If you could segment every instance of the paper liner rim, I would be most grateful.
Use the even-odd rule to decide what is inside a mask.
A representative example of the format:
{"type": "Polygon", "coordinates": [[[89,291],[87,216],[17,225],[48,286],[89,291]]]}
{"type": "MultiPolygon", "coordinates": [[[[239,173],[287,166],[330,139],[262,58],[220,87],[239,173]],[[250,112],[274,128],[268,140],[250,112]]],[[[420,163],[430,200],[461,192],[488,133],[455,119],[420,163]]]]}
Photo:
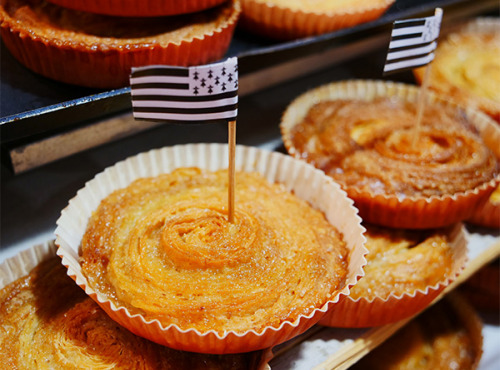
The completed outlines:
{"type": "MultiPolygon", "coordinates": [[[[158,42],[151,39],[151,42],[143,42],[132,44],[117,45],[115,44],[103,44],[99,42],[88,43],[84,42],[76,42],[69,38],[52,38],[39,34],[30,30],[29,26],[22,22],[18,22],[8,14],[0,6],[0,15],[3,15],[1,25],[1,29],[14,35],[20,40],[29,39],[33,42],[64,50],[76,50],[92,54],[97,53],[130,52],[134,52],[140,50],[150,50],[153,48],[158,48],[165,49],[173,45],[179,47],[183,45],[189,45],[195,40],[201,41],[229,31],[235,27],[241,12],[241,5],[240,0],[228,0],[234,2],[231,14],[220,24],[215,28],[199,35],[195,35],[186,40],[182,40],[175,42],[171,41],[163,42],[158,42]]],[[[98,40],[103,39],[99,36],[98,40]]]]}
{"type": "Polygon", "coordinates": [[[382,3],[378,5],[371,5],[363,7],[353,7],[345,9],[341,9],[333,11],[310,11],[299,9],[294,9],[287,7],[285,7],[271,3],[272,2],[262,1],[242,0],[242,4],[244,1],[250,5],[256,5],[264,7],[271,10],[275,9],[282,12],[290,12],[293,14],[299,14],[302,16],[325,16],[334,18],[339,17],[347,16],[357,14],[361,14],[383,8],[386,9],[392,5],[396,0],[386,0],[382,3]]]}
{"type": "Polygon", "coordinates": [[[342,309],[336,312],[334,306],[331,312],[326,314],[320,321],[320,325],[335,327],[352,328],[357,328],[383,325],[413,316],[422,310],[430,304],[432,300],[436,297],[460,275],[465,268],[469,260],[467,243],[468,245],[469,237],[467,231],[462,223],[457,223],[453,225],[443,228],[450,240],[453,256],[453,268],[448,275],[443,276],[442,280],[433,285],[429,285],[422,289],[416,289],[411,292],[391,293],[385,298],[378,296],[368,298],[361,296],[355,299],[348,295],[340,304],[342,309]],[[342,313],[347,312],[351,309],[356,308],[355,313],[368,315],[373,309],[377,313],[381,312],[384,308],[391,308],[391,310],[385,313],[384,318],[388,316],[403,305],[406,310],[394,315],[394,319],[384,319],[375,314],[376,319],[370,320],[369,318],[361,319],[345,317],[342,313]],[[407,307],[412,301],[418,301],[418,306],[413,309],[408,310],[407,307]],[[365,308],[363,310],[357,308],[357,307],[365,308]],[[344,325],[338,324],[344,321],[344,325]],[[424,302],[426,306],[422,306],[424,302]]]}
{"type": "MultiPolygon", "coordinates": [[[[357,222],[353,230],[352,243],[349,247],[352,264],[350,276],[346,278],[345,285],[342,289],[335,292],[334,297],[327,300],[321,307],[317,307],[308,314],[301,314],[294,321],[284,320],[278,327],[268,326],[259,332],[252,329],[241,332],[230,330],[221,335],[215,330],[201,332],[195,328],[182,329],[177,324],[162,325],[158,319],[147,320],[140,314],[133,314],[125,307],[118,307],[112,302],[90,287],[82,273],[75,270],[73,263],[79,266],[78,261],[72,261],[68,249],[73,249],[65,239],[66,229],[64,223],[74,205],[83,192],[106,177],[108,173],[121,167],[131,165],[133,161],[143,162],[153,158],[155,154],[165,155],[169,151],[204,151],[214,156],[214,152],[227,155],[227,144],[204,143],[200,144],[183,144],[151,150],[128,158],[109,167],[89,181],[85,185],[61,212],[55,232],[56,237],[57,253],[62,259],[62,264],[67,268],[69,276],[90,296],[100,304],[105,306],[114,312],[123,314],[132,321],[139,320],[141,324],[154,327],[164,332],[172,330],[181,335],[186,335],[194,333],[197,337],[210,339],[213,335],[219,343],[232,338],[242,339],[248,336],[262,337],[271,332],[278,333],[288,327],[292,330],[299,330],[303,327],[307,328],[315,324],[328,310],[330,305],[334,304],[349,294],[350,289],[364,274],[363,268],[366,263],[365,255],[368,252],[364,245],[366,240],[363,234],[365,230],[353,202],[339,185],[321,171],[308,164],[281,153],[240,145],[236,145],[236,156],[245,158],[240,165],[243,171],[256,171],[261,173],[265,170],[272,169],[273,161],[289,162],[288,166],[293,165],[322,179],[323,184],[327,183],[330,188],[335,190],[346,208],[350,208],[352,212],[351,228],[357,222]],[[272,164],[260,162],[264,168],[259,168],[257,163],[251,163],[251,160],[261,156],[267,158],[272,164]]],[[[152,173],[143,173],[137,177],[133,174],[134,178],[154,175],[160,168],[155,168],[152,173]]],[[[191,163],[177,163],[169,169],[194,165],[191,163]]],[[[287,179],[276,177],[273,182],[280,182],[287,179]]],[[[217,168],[225,168],[228,164],[219,164],[217,168]]],[[[225,348],[223,353],[230,353],[230,349],[225,348]]],[[[202,163],[196,163],[200,167],[205,168],[202,163]]],[[[131,325],[120,323],[130,329],[131,325]]],[[[151,161],[151,166],[157,166],[151,161]]],[[[340,225],[334,225],[338,230],[340,225]]],[[[295,177],[293,184],[297,182],[295,177]]],[[[127,185],[118,184],[122,187],[127,185]]],[[[344,230],[339,230],[344,234],[344,230]]]]}

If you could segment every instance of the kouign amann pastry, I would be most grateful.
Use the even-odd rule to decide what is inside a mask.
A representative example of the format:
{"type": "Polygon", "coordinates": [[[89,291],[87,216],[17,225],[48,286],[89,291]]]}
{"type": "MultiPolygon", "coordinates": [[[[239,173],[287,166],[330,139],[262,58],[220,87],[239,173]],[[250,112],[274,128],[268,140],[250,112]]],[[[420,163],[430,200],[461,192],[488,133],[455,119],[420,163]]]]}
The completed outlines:
{"type": "Polygon", "coordinates": [[[285,155],[238,146],[235,157],[242,159],[236,166],[234,223],[228,221],[228,190],[227,145],[207,145],[177,146],[143,154],[111,167],[86,185],[63,213],[58,223],[56,243],[71,276],[116,320],[136,333],[173,348],[208,353],[234,353],[271,347],[305,331],[324,315],[330,306],[346,295],[362,273],[364,255],[362,228],[352,203],[333,180],[311,166],[285,155]],[[187,161],[191,167],[181,166],[187,161]]]}
{"type": "Polygon", "coordinates": [[[346,0],[327,1],[323,0],[316,1],[300,0],[242,0],[242,13],[239,26],[253,33],[276,39],[291,39],[312,36],[322,34],[368,22],[378,18],[393,4],[395,0],[360,0],[355,2],[346,0]]]}
{"type": "Polygon", "coordinates": [[[281,127],[284,144],[290,154],[306,161],[324,171],[338,182],[354,201],[364,221],[385,226],[405,228],[429,228],[447,226],[470,217],[474,210],[486,201],[497,185],[500,179],[496,156],[500,150],[500,130],[493,120],[479,111],[469,108],[463,109],[430,93],[420,125],[416,125],[418,88],[409,85],[371,81],[349,81],[323,86],[304,94],[289,105],[282,118],[281,127]]]}
{"type": "MultiPolygon", "coordinates": [[[[473,106],[485,112],[500,123],[500,18],[478,18],[465,25],[458,30],[448,35],[444,40],[439,43],[435,53],[435,57],[430,69],[429,84],[430,88],[461,104],[473,106]]],[[[424,79],[425,68],[414,69],[414,73],[419,83],[424,79]]]]}
{"type": "Polygon", "coordinates": [[[470,370],[478,368],[482,355],[482,321],[472,308],[457,294],[449,294],[446,298],[433,306],[411,321],[378,347],[369,353],[353,366],[352,369],[415,370],[458,369],[470,370]]]}
{"type": "Polygon", "coordinates": [[[174,0],[79,0],[47,0],[50,2],[64,7],[82,11],[116,16],[143,17],[174,15],[190,13],[201,11],[222,4],[225,0],[184,0],[182,1],[174,0]]]}
{"type": "Polygon", "coordinates": [[[367,264],[364,268],[365,274],[351,289],[348,297],[332,307],[328,314],[320,321],[321,325],[340,327],[367,327],[384,325],[413,316],[429,305],[440,293],[448,285],[452,282],[464,267],[467,259],[467,244],[464,230],[460,224],[449,228],[433,230],[406,230],[382,228],[365,224],[366,232],[367,264]]]}
{"type": "MultiPolygon", "coordinates": [[[[177,351],[136,336],[115,322],[67,276],[66,271],[59,258],[55,256],[42,262],[29,273],[0,289],[0,368],[5,369],[29,369],[42,368],[73,369],[77,368],[86,369],[108,368],[125,369],[257,369],[263,354],[258,352],[228,355],[211,355],[177,351]]],[[[9,273],[19,275],[19,271],[10,269],[9,273]]]]}
{"type": "Polygon", "coordinates": [[[177,16],[145,18],[135,17],[114,17],[72,10],[48,3],[42,0],[2,0],[0,8],[1,35],[6,46],[13,56],[29,69],[44,76],[67,83],[96,88],[112,88],[128,86],[131,67],[158,64],[185,66],[203,64],[216,61],[223,57],[229,46],[240,11],[240,0],[230,0],[221,5],[202,12],[177,16]]]}

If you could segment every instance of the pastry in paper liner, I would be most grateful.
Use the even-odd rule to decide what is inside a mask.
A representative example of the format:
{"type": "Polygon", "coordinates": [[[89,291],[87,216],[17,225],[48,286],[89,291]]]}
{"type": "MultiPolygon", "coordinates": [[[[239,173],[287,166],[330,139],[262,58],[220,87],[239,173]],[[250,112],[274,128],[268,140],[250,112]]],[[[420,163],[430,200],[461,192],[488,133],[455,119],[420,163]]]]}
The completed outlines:
{"type": "Polygon", "coordinates": [[[117,324],[67,276],[66,271],[56,254],[56,245],[51,241],[27,249],[4,261],[0,266],[0,314],[2,326],[5,330],[0,331],[0,363],[6,368],[36,368],[41,364],[53,368],[99,368],[107,366],[117,368],[178,369],[249,369],[260,370],[269,369],[268,363],[272,356],[271,349],[241,354],[221,355],[211,355],[177,351],[157,344],[136,336],[117,324]]]}
{"type": "MultiPolygon", "coordinates": [[[[473,187],[447,194],[427,196],[411,195],[401,196],[377,189],[378,193],[352,184],[343,187],[355,203],[363,220],[377,225],[400,228],[417,229],[444,227],[464,220],[471,216],[475,209],[483,205],[500,181],[498,170],[491,167],[491,179],[473,187]]],[[[419,93],[418,87],[400,83],[364,80],[349,80],[321,86],[303,94],[290,103],[283,115],[280,125],[284,145],[290,155],[311,161],[309,153],[299,152],[293,140],[293,130],[307,115],[311,107],[323,102],[338,102],[350,100],[364,102],[370,102],[385,98],[391,105],[393,101],[399,104],[416,104],[419,93]]],[[[484,145],[498,158],[500,151],[500,129],[494,121],[482,112],[470,107],[460,107],[430,92],[427,97],[430,104],[442,107],[456,112],[457,116],[465,117],[479,134],[480,140],[471,129],[468,135],[472,136],[483,153],[484,161],[494,162],[484,145]]],[[[464,171],[451,171],[445,168],[447,162],[438,162],[449,174],[454,176],[464,171]]],[[[397,166],[406,166],[407,160],[399,156],[397,166]]],[[[429,138],[437,148],[441,145],[438,139],[429,138]]],[[[444,141],[453,144],[448,133],[445,134],[444,141]]],[[[452,186],[458,185],[463,186],[461,181],[451,181],[452,186]]],[[[394,150],[382,142],[382,150],[386,146],[388,151],[394,150]]],[[[398,135],[393,129],[387,137],[398,135]]],[[[330,158],[327,154],[323,156],[328,165],[330,158]]],[[[367,121],[368,130],[372,121],[376,123],[377,119],[367,121]]],[[[364,107],[361,103],[358,111],[363,112],[364,107]]],[[[443,145],[442,151],[452,152],[443,145]]],[[[332,136],[338,144],[340,139],[336,136],[332,136]]],[[[440,176],[435,183],[443,183],[440,176]]],[[[331,174],[334,178],[342,172],[331,174]]],[[[387,115],[391,115],[392,111],[387,109],[387,115]]],[[[424,170],[426,166],[414,167],[424,170]]],[[[376,158],[385,158],[382,154],[376,158]]],[[[476,182],[476,176],[470,176],[476,182]]],[[[481,160],[480,153],[476,157],[481,160]]],[[[385,176],[385,171],[379,173],[385,176]]],[[[345,135],[352,135],[351,131],[345,135]]],[[[417,157],[422,155],[417,152],[417,157]]]]}
{"type": "Polygon", "coordinates": [[[58,253],[62,258],[62,262],[68,269],[68,274],[116,321],[133,332],[156,342],[177,349],[208,353],[233,353],[267,348],[283,342],[303,332],[316,323],[325,313],[330,305],[348,294],[350,288],[363,273],[362,265],[366,264],[363,231],[357,212],[351,201],[335,182],[318,170],[302,161],[298,161],[289,156],[252,147],[235,146],[236,171],[261,173],[268,181],[282,184],[285,188],[323,212],[328,222],[343,234],[343,238],[349,251],[349,257],[346,280],[342,289],[332,293],[323,305],[312,310],[306,315],[299,315],[295,321],[283,320],[278,327],[267,327],[259,333],[251,329],[241,332],[228,331],[222,336],[214,330],[203,332],[188,328],[180,328],[174,324],[163,327],[158,320],[146,321],[142,315],[130,313],[125,307],[116,307],[114,303],[97,293],[89,285],[81,270],[79,252],[81,240],[86,228],[88,219],[103,198],[116,189],[125,187],[137,178],[154,176],[164,173],[169,173],[176,168],[195,167],[212,171],[227,168],[228,146],[224,144],[188,144],[154,150],[132,157],[109,168],[89,182],[85,186],[61,213],[56,231],[56,243],[59,247],[58,253]]]}
{"type": "MultiPolygon", "coordinates": [[[[479,17],[463,25],[458,29],[447,35],[445,39],[440,42],[435,52],[435,57],[430,67],[429,88],[434,90],[459,104],[472,106],[483,111],[500,123],[500,18],[496,17],[479,17]]],[[[418,68],[413,71],[417,81],[421,84],[425,73],[425,68],[418,68]]]]}
{"type": "Polygon", "coordinates": [[[442,369],[446,368],[467,369],[477,369],[481,359],[483,351],[482,323],[480,318],[472,307],[457,292],[451,292],[444,298],[408,323],[391,337],[352,366],[352,370],[363,369],[442,369]]]}
{"type": "Polygon", "coordinates": [[[185,0],[181,1],[175,0],[116,0],[46,0],[57,5],[81,11],[115,16],[138,17],[146,17],[172,15],[191,13],[200,11],[222,4],[225,0],[185,0]]]}
{"type": "Polygon", "coordinates": [[[129,77],[132,67],[156,64],[186,66],[205,64],[221,59],[228,49],[240,11],[240,0],[231,0],[224,4],[192,15],[146,18],[132,18],[114,17],[76,11],[45,3],[40,0],[30,0],[27,4],[18,0],[8,0],[0,5],[0,21],[2,38],[7,48],[18,61],[31,70],[46,77],[65,83],[95,88],[117,88],[129,85],[129,77]]]}
{"type": "MultiPolygon", "coordinates": [[[[356,285],[354,289],[360,288],[356,294],[356,299],[350,296],[334,305],[320,321],[320,325],[335,327],[368,327],[379,326],[399,321],[415,315],[424,309],[461,273],[467,261],[467,235],[461,223],[445,229],[427,232],[423,231],[413,231],[414,235],[406,240],[404,234],[397,230],[392,231],[395,239],[392,243],[398,244],[411,243],[405,255],[409,262],[401,261],[398,268],[390,268],[385,255],[378,256],[384,246],[380,247],[374,262],[380,263],[379,269],[385,270],[385,275],[394,276],[394,280],[400,287],[394,286],[390,292],[384,292],[385,296],[381,296],[383,289],[391,285],[387,283],[377,284],[376,272],[370,273],[368,269],[370,265],[370,253],[371,237],[367,236],[368,261],[363,279],[370,279],[370,283],[377,287],[380,291],[369,293],[365,292],[366,287],[356,285]],[[442,262],[437,259],[431,260],[437,256],[430,253],[426,254],[420,250],[418,256],[414,256],[415,248],[439,248],[433,244],[440,243],[441,235],[445,236],[445,242],[448,246],[442,256],[442,262]],[[419,278],[416,260],[420,262],[422,280],[417,282],[426,287],[422,289],[413,288],[407,288],[419,278]],[[427,236],[428,242],[424,238],[424,243],[413,245],[411,239],[415,238],[417,232],[427,236]],[[439,266],[441,262],[445,266],[445,259],[449,265],[447,272],[444,266],[441,272],[439,266]],[[429,267],[433,265],[432,272],[426,271],[429,267]],[[439,281],[431,286],[430,281],[439,281]],[[432,238],[439,234],[439,239],[432,238]],[[405,282],[404,273],[408,274],[405,282]],[[408,265],[408,271],[400,272],[405,270],[408,265]]],[[[391,229],[379,229],[378,233],[385,234],[391,236],[391,229]]],[[[403,254],[399,253],[392,257],[401,258],[403,254]]],[[[387,277],[381,276],[382,281],[387,277]]],[[[391,239],[386,239],[388,244],[391,239]]],[[[391,256],[386,256],[389,261],[391,256]]]]}
{"type": "Polygon", "coordinates": [[[242,0],[242,13],[239,26],[250,32],[274,39],[291,39],[314,36],[372,21],[378,18],[393,4],[395,0],[385,0],[354,2],[346,4],[340,4],[330,1],[318,2],[274,0],[242,0]]]}

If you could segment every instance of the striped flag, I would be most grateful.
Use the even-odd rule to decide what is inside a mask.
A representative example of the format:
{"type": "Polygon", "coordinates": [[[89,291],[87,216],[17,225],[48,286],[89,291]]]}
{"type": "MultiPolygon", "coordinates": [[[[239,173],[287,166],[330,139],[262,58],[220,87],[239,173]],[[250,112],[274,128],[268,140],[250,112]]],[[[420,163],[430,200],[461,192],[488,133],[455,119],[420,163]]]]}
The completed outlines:
{"type": "Polygon", "coordinates": [[[434,58],[434,52],[437,46],[437,39],[439,35],[442,17],[442,10],[437,8],[434,16],[423,18],[398,21],[394,21],[386,62],[384,68],[384,75],[395,72],[402,71],[419,67],[429,64],[434,58]]]}
{"type": "Polygon", "coordinates": [[[238,67],[237,58],[233,57],[218,63],[189,67],[161,66],[150,66],[133,68],[130,79],[133,111],[135,119],[176,122],[201,123],[226,122],[235,120],[237,116],[238,96],[238,67]]]}

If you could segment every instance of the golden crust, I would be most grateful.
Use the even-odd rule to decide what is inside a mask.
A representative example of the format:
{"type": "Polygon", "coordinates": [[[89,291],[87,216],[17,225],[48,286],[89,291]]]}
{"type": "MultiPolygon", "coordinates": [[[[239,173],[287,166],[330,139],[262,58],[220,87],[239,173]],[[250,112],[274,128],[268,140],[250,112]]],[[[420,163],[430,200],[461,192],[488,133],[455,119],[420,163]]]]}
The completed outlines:
{"type": "Polygon", "coordinates": [[[58,256],[41,263],[26,276],[22,277],[0,290],[0,364],[2,368],[33,369],[42,364],[50,368],[66,369],[83,368],[105,368],[128,369],[132,368],[153,369],[225,369],[233,365],[235,369],[253,369],[259,360],[259,353],[228,355],[206,355],[173,350],[136,336],[110,319],[104,311],[67,276],[58,256]]]}
{"type": "Polygon", "coordinates": [[[496,159],[461,111],[437,104],[427,105],[419,130],[416,126],[416,105],[396,99],[379,98],[369,102],[354,100],[339,100],[325,101],[312,106],[305,118],[291,129],[289,137],[297,155],[321,169],[337,181],[346,189],[355,189],[373,194],[392,194],[402,199],[409,197],[425,197],[449,195],[475,188],[495,178],[497,171],[496,159]]]}
{"type": "Polygon", "coordinates": [[[113,193],[104,200],[92,217],[82,241],[82,268],[90,286],[119,306],[125,306],[132,313],[140,313],[147,319],[157,319],[165,326],[174,324],[184,330],[195,329],[201,332],[212,330],[221,334],[229,331],[244,332],[252,329],[259,332],[270,326],[277,327],[284,321],[291,321],[323,305],[343,286],[347,268],[347,250],[341,236],[325,219],[323,215],[279,186],[271,184],[257,174],[237,173],[235,224],[227,223],[227,171],[204,171],[194,168],[184,168],[156,177],[137,180],[128,187],[113,193]]]}
{"type": "Polygon", "coordinates": [[[428,287],[434,286],[446,280],[452,274],[454,256],[452,246],[449,242],[449,233],[443,231],[417,231],[386,229],[365,224],[367,230],[364,236],[368,239],[365,245],[369,252],[366,257],[367,263],[364,269],[365,275],[351,290],[349,297],[355,300],[361,298],[372,300],[376,297],[386,300],[390,295],[414,294],[417,289],[423,291],[428,287]]]}
{"type": "Polygon", "coordinates": [[[250,32],[276,39],[291,39],[312,36],[350,27],[376,19],[382,15],[395,0],[381,0],[371,1],[363,0],[356,2],[346,0],[336,1],[304,1],[298,0],[294,1],[278,0],[242,0],[242,14],[239,25],[250,32]]]}
{"type": "Polygon", "coordinates": [[[220,6],[192,15],[184,15],[169,17],[139,18],[114,17],[70,10],[39,0],[3,0],[0,9],[0,18],[2,37],[9,51],[24,65],[36,72],[59,81],[85,86],[104,88],[127,86],[131,67],[144,65],[163,64],[188,66],[212,62],[222,58],[228,47],[240,12],[239,0],[231,0],[220,6]]]}
{"type": "MultiPolygon", "coordinates": [[[[430,84],[431,88],[460,104],[473,106],[484,111],[500,123],[500,20],[493,18],[480,18],[468,24],[457,31],[447,36],[445,40],[440,42],[435,53],[435,59],[431,65],[430,84]]],[[[424,68],[414,70],[417,80],[421,82],[424,75],[424,68]]]]}

